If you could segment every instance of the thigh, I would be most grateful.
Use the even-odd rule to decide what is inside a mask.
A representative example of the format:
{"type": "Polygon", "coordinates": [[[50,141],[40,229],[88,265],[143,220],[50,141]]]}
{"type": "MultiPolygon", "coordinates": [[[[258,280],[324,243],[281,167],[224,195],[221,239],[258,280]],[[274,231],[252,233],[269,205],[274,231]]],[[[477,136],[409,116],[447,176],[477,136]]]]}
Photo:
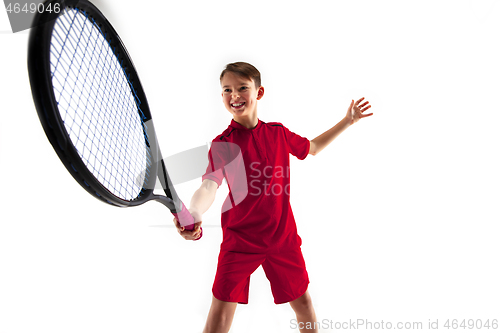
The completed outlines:
{"type": "Polygon", "coordinates": [[[304,259],[300,248],[292,250],[268,255],[262,265],[267,277],[271,283],[271,287],[274,298],[276,304],[286,303],[297,299],[303,295],[307,290],[309,282],[308,274],[306,268],[304,259]]]}
{"type": "Polygon", "coordinates": [[[226,302],[235,302],[243,304],[248,304],[248,294],[249,290],[250,276],[262,263],[266,258],[265,254],[251,254],[225,251],[221,251],[219,255],[217,270],[212,290],[213,292],[213,296],[218,300],[226,302]]]}

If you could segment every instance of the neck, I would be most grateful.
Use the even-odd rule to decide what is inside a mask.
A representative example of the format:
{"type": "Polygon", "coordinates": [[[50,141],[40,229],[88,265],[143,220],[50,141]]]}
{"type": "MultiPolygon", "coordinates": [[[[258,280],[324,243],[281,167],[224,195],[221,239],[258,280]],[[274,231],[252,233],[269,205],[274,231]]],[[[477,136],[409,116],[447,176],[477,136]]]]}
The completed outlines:
{"type": "Polygon", "coordinates": [[[248,129],[252,129],[256,127],[258,123],[258,119],[257,115],[254,115],[250,117],[238,117],[234,116],[233,118],[235,121],[248,129]]]}

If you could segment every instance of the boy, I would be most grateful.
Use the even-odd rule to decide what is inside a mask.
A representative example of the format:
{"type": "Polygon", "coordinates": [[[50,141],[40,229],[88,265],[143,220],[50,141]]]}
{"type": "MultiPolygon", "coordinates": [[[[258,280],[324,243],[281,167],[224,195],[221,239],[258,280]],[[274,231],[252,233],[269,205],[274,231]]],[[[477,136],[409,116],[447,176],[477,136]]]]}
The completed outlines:
{"type": "MultiPolygon", "coordinates": [[[[202,215],[213,203],[216,191],[225,176],[230,191],[222,210],[221,221],[223,236],[213,288],[213,297],[204,332],[228,332],[238,303],[247,304],[250,276],[261,264],[269,280],[276,305],[289,302],[301,327],[317,321],[307,288],[309,280],[301,250],[301,239],[298,235],[289,199],[289,153],[303,160],[308,154],[316,155],[348,127],[362,118],[373,115],[362,113],[371,107],[367,101],[359,105],[364,98],[350,104],[347,115],[334,127],[310,141],[290,131],[280,123],[264,123],[257,118],[257,102],[264,96],[264,88],[261,83],[259,70],[247,63],[238,62],[227,65],[220,77],[224,106],[234,116],[228,129],[214,139],[209,154],[210,162],[199,189],[193,195],[189,210],[197,223],[193,231],[187,231],[174,219],[179,233],[187,240],[200,239],[202,215]]],[[[302,328],[300,332],[317,332],[317,329],[302,328]]]]}

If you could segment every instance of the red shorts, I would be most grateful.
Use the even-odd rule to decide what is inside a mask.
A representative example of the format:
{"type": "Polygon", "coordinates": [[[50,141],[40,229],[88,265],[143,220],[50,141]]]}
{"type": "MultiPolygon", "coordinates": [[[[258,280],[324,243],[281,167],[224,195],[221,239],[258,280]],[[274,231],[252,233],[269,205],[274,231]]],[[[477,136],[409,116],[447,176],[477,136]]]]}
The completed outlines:
{"type": "Polygon", "coordinates": [[[302,253],[300,247],[299,249],[274,253],[252,254],[227,251],[221,251],[219,255],[217,271],[212,291],[215,298],[222,301],[231,302],[237,302],[243,304],[247,304],[248,300],[250,276],[261,264],[271,285],[271,289],[274,297],[274,303],[279,304],[289,302],[298,298],[306,292],[309,280],[302,253]]]}

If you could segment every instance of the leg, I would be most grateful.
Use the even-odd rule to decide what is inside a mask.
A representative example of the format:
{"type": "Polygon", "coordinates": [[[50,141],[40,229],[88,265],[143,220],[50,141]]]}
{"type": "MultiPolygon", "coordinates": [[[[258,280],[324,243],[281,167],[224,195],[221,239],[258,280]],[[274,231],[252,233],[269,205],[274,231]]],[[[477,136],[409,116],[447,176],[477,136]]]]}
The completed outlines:
{"type": "Polygon", "coordinates": [[[247,304],[249,291],[250,276],[260,265],[265,258],[265,254],[250,254],[227,251],[221,251],[219,255],[217,270],[212,290],[213,297],[211,306],[203,333],[227,333],[231,326],[235,311],[238,303],[247,304]],[[221,301],[222,298],[227,301],[221,301]]]}
{"type": "Polygon", "coordinates": [[[221,301],[213,297],[211,306],[203,333],[227,333],[231,326],[234,315],[236,309],[237,303],[221,301]]]}
{"type": "Polygon", "coordinates": [[[297,321],[302,329],[299,328],[300,332],[303,333],[309,332],[313,333],[317,333],[318,329],[315,325],[317,319],[315,313],[309,293],[306,291],[302,296],[297,299],[293,301],[289,302],[292,308],[296,312],[297,321]]]}

